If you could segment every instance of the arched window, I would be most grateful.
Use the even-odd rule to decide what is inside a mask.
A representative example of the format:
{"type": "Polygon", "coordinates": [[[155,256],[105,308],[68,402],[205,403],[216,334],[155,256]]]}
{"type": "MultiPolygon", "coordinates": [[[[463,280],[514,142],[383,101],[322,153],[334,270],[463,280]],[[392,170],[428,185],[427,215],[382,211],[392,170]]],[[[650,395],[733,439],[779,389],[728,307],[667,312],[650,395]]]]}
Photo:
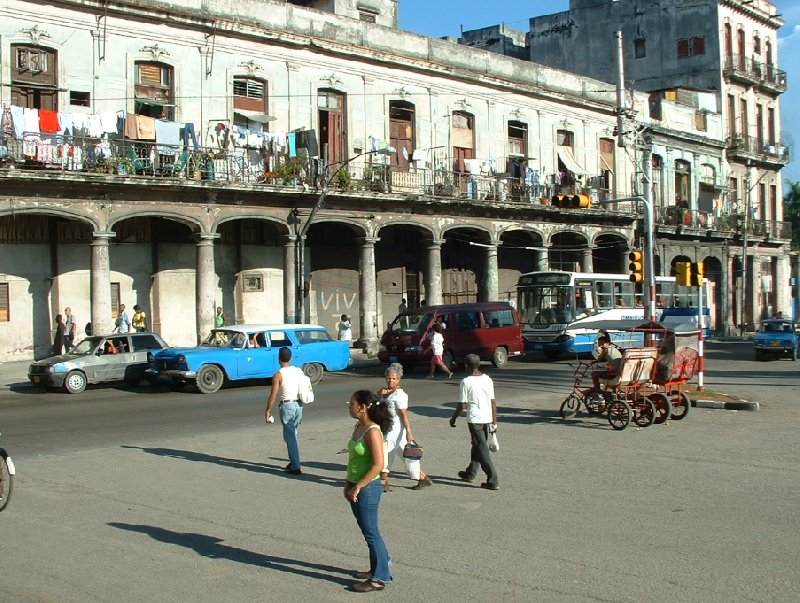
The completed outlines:
{"type": "Polygon", "coordinates": [[[134,96],[135,94],[134,113],[151,117],[173,119],[175,115],[174,94],[174,71],[171,66],[158,62],[138,61],[135,64],[134,96]]]}
{"type": "Polygon", "coordinates": [[[58,103],[57,55],[54,50],[34,45],[16,44],[11,46],[12,63],[11,76],[11,100],[12,104],[26,108],[32,108],[57,111],[58,103]]]}

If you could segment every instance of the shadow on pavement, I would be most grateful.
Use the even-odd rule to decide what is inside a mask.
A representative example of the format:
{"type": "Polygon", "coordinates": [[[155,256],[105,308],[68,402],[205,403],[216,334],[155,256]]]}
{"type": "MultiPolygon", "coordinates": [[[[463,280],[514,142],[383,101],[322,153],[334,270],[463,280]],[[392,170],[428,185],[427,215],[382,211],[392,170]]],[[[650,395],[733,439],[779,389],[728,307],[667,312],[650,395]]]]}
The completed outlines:
{"type": "Polygon", "coordinates": [[[352,571],[338,567],[260,553],[221,544],[224,540],[206,534],[177,532],[149,525],[108,522],[109,526],[123,530],[145,534],[160,542],[184,547],[193,550],[199,555],[213,559],[224,559],[315,579],[322,580],[349,587],[355,582],[352,571]],[[343,574],[347,577],[331,574],[343,574]]]}
{"type": "MultiPolygon", "coordinates": [[[[303,481],[308,481],[338,487],[342,486],[342,477],[330,477],[305,473],[298,475],[291,475],[285,472],[284,467],[280,465],[261,463],[246,460],[229,458],[192,451],[164,448],[148,448],[122,444],[121,448],[140,450],[146,453],[161,456],[196,462],[204,462],[237,469],[243,469],[258,473],[270,474],[303,481]]],[[[310,467],[342,473],[346,470],[346,466],[334,463],[303,462],[304,469],[310,467]]]]}

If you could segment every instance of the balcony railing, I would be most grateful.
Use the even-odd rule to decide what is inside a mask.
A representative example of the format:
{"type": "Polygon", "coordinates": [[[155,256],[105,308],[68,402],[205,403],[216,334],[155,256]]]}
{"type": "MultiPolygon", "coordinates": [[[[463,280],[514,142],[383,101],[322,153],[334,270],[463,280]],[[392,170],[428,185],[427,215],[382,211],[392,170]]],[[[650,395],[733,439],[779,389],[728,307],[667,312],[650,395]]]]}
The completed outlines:
{"type": "MultiPolygon", "coordinates": [[[[710,212],[686,209],[676,206],[656,207],[655,220],[657,224],[684,229],[700,231],[712,231],[723,233],[740,234],[744,232],[744,215],[740,213],[710,212]]],[[[791,222],[752,219],[747,221],[747,231],[750,236],[776,239],[789,240],[792,236],[791,222]]]]}
{"type": "MultiPolygon", "coordinates": [[[[282,158],[265,163],[261,150],[243,147],[225,151],[218,148],[203,147],[196,149],[167,149],[155,143],[126,140],[73,139],[71,143],[55,137],[50,140],[9,140],[6,147],[0,146],[0,167],[24,170],[112,176],[125,179],[150,178],[165,182],[196,181],[216,185],[232,185],[284,187],[309,191],[320,190],[323,184],[324,165],[318,159],[282,158]]],[[[610,198],[612,192],[602,187],[604,182],[600,176],[588,178],[586,184],[556,185],[548,178],[546,184],[506,175],[483,176],[438,169],[422,169],[400,170],[387,165],[384,158],[368,154],[350,162],[338,171],[329,165],[329,191],[354,194],[377,193],[426,196],[455,201],[512,203],[548,205],[553,195],[588,194],[597,204],[610,198]]]]}
{"type": "Polygon", "coordinates": [[[767,64],[750,57],[735,54],[725,58],[723,71],[725,75],[743,82],[763,87],[778,93],[786,92],[787,87],[787,75],[785,71],[778,69],[773,65],[767,64]]]}
{"type": "Polygon", "coordinates": [[[736,134],[726,137],[726,145],[730,153],[737,156],[757,159],[769,163],[784,165],[789,164],[789,151],[788,147],[777,143],[769,143],[764,139],[736,134]]]}

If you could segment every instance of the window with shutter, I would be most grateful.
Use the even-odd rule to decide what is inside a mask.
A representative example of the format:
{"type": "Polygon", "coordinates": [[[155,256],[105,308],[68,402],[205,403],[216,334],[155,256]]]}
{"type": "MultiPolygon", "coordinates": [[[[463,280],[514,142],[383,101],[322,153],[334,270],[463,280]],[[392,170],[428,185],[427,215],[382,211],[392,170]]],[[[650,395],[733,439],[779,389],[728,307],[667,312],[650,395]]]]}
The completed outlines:
{"type": "Polygon", "coordinates": [[[233,79],[233,91],[234,109],[239,109],[266,113],[267,108],[266,83],[261,80],[250,78],[242,78],[238,77],[233,79]]]}
{"type": "Polygon", "coordinates": [[[120,295],[120,282],[113,282],[110,284],[111,304],[111,310],[112,318],[116,319],[119,315],[120,295]]]}
{"type": "Polygon", "coordinates": [[[0,283],[0,322],[8,322],[10,319],[9,283],[0,283]]]}

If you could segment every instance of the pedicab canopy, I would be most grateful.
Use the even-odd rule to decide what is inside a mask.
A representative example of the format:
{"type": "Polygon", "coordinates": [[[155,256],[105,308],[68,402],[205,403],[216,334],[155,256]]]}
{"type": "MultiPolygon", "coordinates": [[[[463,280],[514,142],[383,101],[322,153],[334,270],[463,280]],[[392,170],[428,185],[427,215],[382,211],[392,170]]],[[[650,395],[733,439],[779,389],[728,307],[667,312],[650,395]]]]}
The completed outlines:
{"type": "Polygon", "coordinates": [[[699,330],[695,325],[685,324],[670,329],[659,323],[648,322],[631,330],[635,332],[642,332],[654,339],[651,345],[658,347],[658,354],[654,368],[652,382],[656,385],[665,385],[675,383],[685,383],[693,378],[698,366],[699,350],[699,330]]]}

